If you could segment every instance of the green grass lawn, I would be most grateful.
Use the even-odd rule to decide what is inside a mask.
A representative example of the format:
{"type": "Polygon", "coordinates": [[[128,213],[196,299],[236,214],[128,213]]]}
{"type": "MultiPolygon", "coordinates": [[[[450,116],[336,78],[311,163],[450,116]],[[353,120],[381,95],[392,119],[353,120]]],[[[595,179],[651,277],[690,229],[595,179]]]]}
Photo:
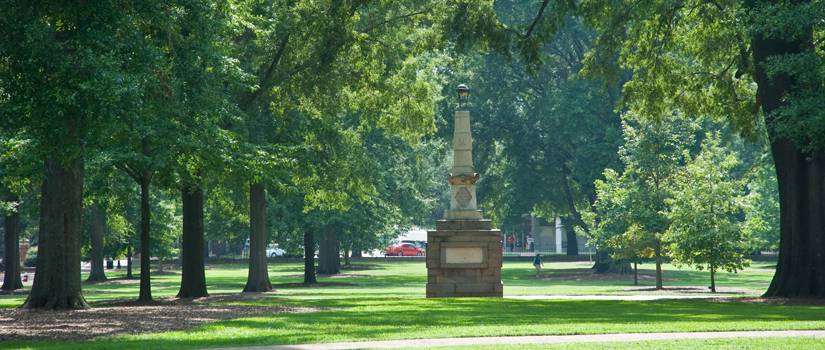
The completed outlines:
{"type": "MultiPolygon", "coordinates": [[[[319,312],[272,315],[215,322],[192,330],[103,338],[90,342],[0,342],[0,348],[159,349],[389,339],[506,335],[585,334],[631,332],[815,329],[825,329],[825,305],[783,305],[730,301],[679,300],[643,301],[535,300],[498,299],[423,299],[427,273],[423,262],[370,263],[369,269],[344,270],[344,277],[319,278],[319,282],[338,282],[336,286],[310,287],[288,285],[302,281],[300,264],[272,264],[270,268],[272,281],[278,291],[244,304],[299,306],[329,308],[319,312]]],[[[594,280],[583,277],[590,263],[547,263],[544,271],[550,279],[537,279],[529,262],[506,262],[503,271],[505,295],[568,295],[661,293],[632,291],[632,275],[618,280],[594,280]]],[[[772,275],[771,263],[759,263],[737,274],[719,274],[719,286],[744,290],[746,296],[758,295],[768,284],[772,275]]],[[[223,265],[207,270],[207,279],[210,293],[237,293],[243,288],[247,272],[243,265],[223,265]]],[[[91,302],[114,298],[136,298],[138,281],[115,280],[104,283],[83,285],[87,298],[91,302]]],[[[666,266],[665,286],[707,286],[707,273],[666,266]]],[[[153,293],[155,297],[173,296],[177,292],[178,274],[167,274],[153,277],[153,293]]],[[[11,307],[19,305],[25,298],[18,296],[0,296],[0,305],[11,307]]],[[[650,287],[654,281],[645,279],[641,284],[650,287]]],[[[681,348],[678,341],[671,348],[681,348]]]]}
{"type": "Polygon", "coordinates": [[[825,349],[825,340],[812,337],[777,337],[775,338],[765,338],[749,339],[745,338],[727,339],[683,340],[653,341],[624,342],[585,343],[551,344],[527,345],[522,344],[497,346],[447,347],[437,347],[433,349],[441,350],[467,350],[471,349],[486,350],[535,350],[539,349],[548,350],[685,350],[708,349],[748,350],[763,349],[806,350],[825,349]]]}

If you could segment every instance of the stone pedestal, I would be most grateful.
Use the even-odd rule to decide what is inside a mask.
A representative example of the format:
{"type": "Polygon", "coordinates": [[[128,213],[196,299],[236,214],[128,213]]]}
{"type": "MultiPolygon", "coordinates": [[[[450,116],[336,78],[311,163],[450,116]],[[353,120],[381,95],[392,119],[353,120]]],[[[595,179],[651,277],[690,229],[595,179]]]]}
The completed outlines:
{"type": "Polygon", "coordinates": [[[502,253],[501,234],[499,230],[492,229],[491,220],[468,220],[454,219],[437,221],[435,231],[428,231],[427,257],[428,279],[426,290],[426,297],[502,297],[503,291],[501,280],[502,253]]]}
{"type": "MultiPolygon", "coordinates": [[[[427,297],[503,297],[503,287],[501,282],[502,248],[500,231],[492,229],[492,221],[483,219],[476,196],[476,183],[480,176],[475,172],[472,157],[473,143],[469,111],[459,110],[454,113],[453,156],[453,165],[448,180],[451,190],[450,209],[446,212],[445,220],[436,221],[436,230],[428,232],[427,258],[428,278],[426,289],[427,297]]],[[[468,93],[468,88],[461,84],[458,92],[468,93]]]]}

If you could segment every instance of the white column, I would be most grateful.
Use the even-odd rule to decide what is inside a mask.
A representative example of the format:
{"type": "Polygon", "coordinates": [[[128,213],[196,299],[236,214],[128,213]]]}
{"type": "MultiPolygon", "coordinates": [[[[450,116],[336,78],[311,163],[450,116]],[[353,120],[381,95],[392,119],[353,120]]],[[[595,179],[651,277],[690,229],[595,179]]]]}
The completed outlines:
{"type": "Polygon", "coordinates": [[[562,231],[563,226],[561,220],[559,216],[556,216],[555,221],[555,239],[556,253],[562,253],[562,231]]]}
{"type": "Polygon", "coordinates": [[[475,172],[472,157],[472,137],[469,111],[456,111],[454,115],[454,124],[453,147],[454,152],[453,166],[451,170],[452,175],[473,175],[475,172]]]}
{"type": "Polygon", "coordinates": [[[483,219],[479,209],[476,196],[476,182],[479,176],[474,171],[472,156],[472,137],[469,111],[463,110],[455,112],[454,117],[453,160],[453,164],[449,180],[451,191],[451,196],[450,209],[446,214],[446,219],[483,219]]]}

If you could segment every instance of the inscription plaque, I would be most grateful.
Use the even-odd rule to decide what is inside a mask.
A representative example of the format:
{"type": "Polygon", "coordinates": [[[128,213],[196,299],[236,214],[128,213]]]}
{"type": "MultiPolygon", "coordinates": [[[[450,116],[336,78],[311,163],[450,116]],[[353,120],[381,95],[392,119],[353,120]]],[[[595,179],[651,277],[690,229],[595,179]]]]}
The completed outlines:
{"type": "Polygon", "coordinates": [[[483,263],[483,252],[481,247],[448,247],[450,248],[445,248],[446,264],[478,264],[483,263]]]}

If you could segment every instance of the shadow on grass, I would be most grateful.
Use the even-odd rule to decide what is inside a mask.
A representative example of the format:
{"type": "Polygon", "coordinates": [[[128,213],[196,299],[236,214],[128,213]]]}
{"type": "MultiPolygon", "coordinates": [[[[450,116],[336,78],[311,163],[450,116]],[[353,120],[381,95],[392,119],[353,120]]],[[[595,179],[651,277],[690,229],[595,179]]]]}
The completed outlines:
{"type": "Polygon", "coordinates": [[[92,342],[64,343],[41,343],[25,344],[35,348],[73,348],[100,349],[116,347],[123,350],[151,348],[156,349],[303,343],[348,340],[366,340],[456,336],[607,333],[625,332],[688,331],[762,329],[780,329],[785,322],[807,323],[820,328],[825,327],[824,306],[797,306],[734,302],[690,301],[629,302],[617,301],[548,301],[493,299],[403,299],[389,298],[358,300],[291,300],[271,298],[252,302],[249,304],[278,305],[297,304],[301,306],[325,308],[330,310],[313,313],[271,315],[223,321],[209,324],[190,331],[98,339],[92,342]]]}

